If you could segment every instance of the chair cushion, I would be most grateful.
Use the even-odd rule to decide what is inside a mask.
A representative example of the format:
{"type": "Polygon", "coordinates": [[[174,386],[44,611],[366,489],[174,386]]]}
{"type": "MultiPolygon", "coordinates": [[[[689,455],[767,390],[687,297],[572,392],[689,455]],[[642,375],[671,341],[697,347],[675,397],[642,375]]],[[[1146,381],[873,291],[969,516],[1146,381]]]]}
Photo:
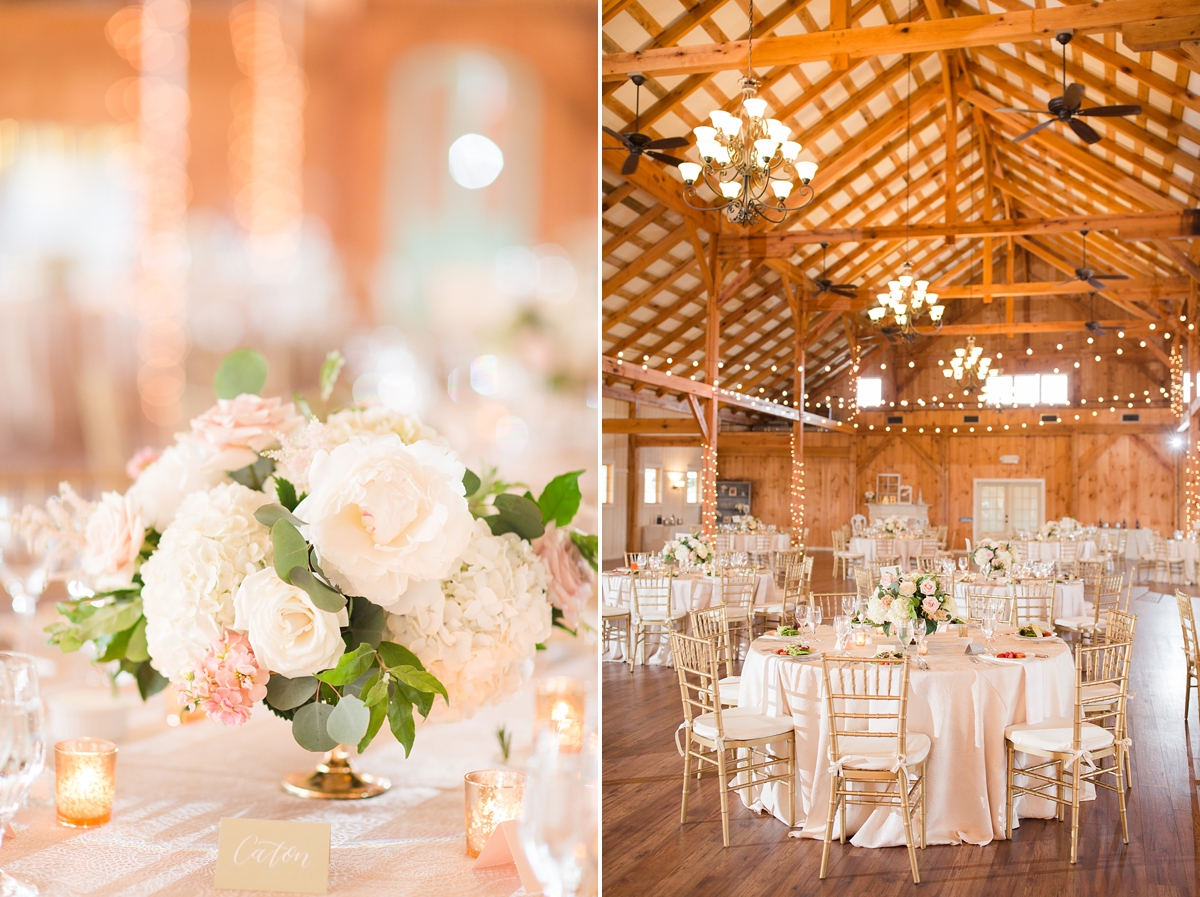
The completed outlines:
{"type": "Polygon", "coordinates": [[[722,704],[730,704],[736,706],[740,698],[740,676],[728,676],[718,681],[719,694],[722,704]]]}
{"type": "MultiPolygon", "coordinates": [[[[1072,749],[1073,729],[1073,720],[1065,717],[1046,718],[1037,724],[1022,723],[1010,726],[1005,729],[1005,737],[1019,749],[1027,747],[1050,752],[1068,752],[1072,749]]],[[[1084,722],[1081,727],[1081,739],[1084,750],[1095,751],[1111,746],[1114,740],[1113,733],[1099,726],[1084,722]]]]}
{"type": "Polygon", "coordinates": [[[730,622],[745,622],[749,616],[749,609],[744,609],[727,607],[726,612],[726,619],[730,622]]]}
{"type": "Polygon", "coordinates": [[[1085,628],[1089,629],[1094,628],[1094,618],[1090,615],[1059,618],[1055,619],[1055,627],[1077,631],[1085,628]]]}
{"type": "MultiPolygon", "coordinates": [[[[1082,686],[1082,695],[1085,701],[1101,698],[1115,698],[1120,692],[1119,687],[1110,682],[1087,685],[1082,686]]],[[[1094,708],[1106,705],[1100,704],[1085,704],[1085,712],[1089,707],[1094,708]]]]}
{"type": "MultiPolygon", "coordinates": [[[[839,736],[837,741],[843,769],[874,770],[889,770],[896,762],[898,743],[895,737],[884,738],[865,736],[839,736]]],[[[906,737],[906,749],[905,756],[906,766],[914,766],[924,761],[928,755],[931,748],[931,742],[928,736],[921,733],[909,732],[906,737]]]]}
{"type": "Polygon", "coordinates": [[[630,606],[620,606],[604,605],[602,608],[602,615],[604,618],[615,617],[629,616],[631,612],[630,606]]]}
{"type": "MultiPolygon", "coordinates": [[[[786,735],[794,731],[794,723],[791,717],[778,717],[758,713],[752,707],[737,707],[722,711],[722,722],[725,730],[724,735],[726,741],[751,741],[786,735]]],[[[693,730],[697,736],[714,740],[717,736],[716,718],[715,713],[707,713],[693,719],[693,730]]]]}
{"type": "Polygon", "coordinates": [[[754,607],[754,613],[762,615],[777,615],[782,614],[784,609],[782,604],[771,604],[769,605],[762,605],[754,607]]]}
{"type": "Polygon", "coordinates": [[[643,613],[639,615],[633,614],[636,621],[653,624],[663,624],[669,621],[677,621],[685,618],[688,614],[684,611],[676,611],[672,610],[668,616],[658,612],[643,613]]]}

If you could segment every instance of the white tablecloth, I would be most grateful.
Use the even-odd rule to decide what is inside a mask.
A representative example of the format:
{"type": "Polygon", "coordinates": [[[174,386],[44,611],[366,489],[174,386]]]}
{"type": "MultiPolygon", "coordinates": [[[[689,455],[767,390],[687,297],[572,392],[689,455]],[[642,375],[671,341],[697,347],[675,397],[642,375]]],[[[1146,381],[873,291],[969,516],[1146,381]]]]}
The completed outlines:
{"type": "MultiPolygon", "coordinates": [[[[954,653],[941,653],[937,646],[927,658],[931,671],[911,670],[907,730],[925,734],[933,741],[927,764],[929,844],[984,843],[1005,838],[1006,755],[1004,727],[1073,713],[1074,671],[1071,653],[1061,641],[1042,642],[1035,649],[1049,658],[973,664],[963,653],[966,640],[934,636],[954,653]]],[[[761,638],[753,644],[741,674],[740,704],[774,716],[791,716],[795,722],[797,757],[795,824],[801,827],[802,837],[823,838],[828,808],[830,773],[828,727],[821,660],[796,661],[770,653],[788,642],[761,638]]],[[[854,845],[865,847],[899,846],[905,842],[899,811],[850,806],[847,823],[854,845]]],[[[786,784],[773,783],[741,793],[748,805],[786,820],[781,804],[786,798],[786,784]]],[[[1017,804],[1018,816],[1047,819],[1055,814],[1051,801],[1023,798],[1017,804]]],[[[1033,652],[1028,640],[1002,636],[996,639],[996,650],[1017,649],[1033,652]]],[[[834,640],[831,627],[823,626],[813,646],[831,651],[834,640]]]]}
{"type": "MultiPolygon", "coordinates": [[[[1046,562],[1058,561],[1061,553],[1061,546],[1058,540],[1040,542],[1034,541],[1023,543],[1027,548],[1029,556],[1027,560],[1046,562]]],[[[1077,541],[1077,561],[1089,560],[1097,557],[1097,547],[1095,541],[1090,539],[1077,541]]]]}
{"type": "MultiPolygon", "coordinates": [[[[757,551],[757,534],[739,533],[728,534],[730,538],[730,551],[745,552],[757,551]]],[[[768,533],[768,546],[766,550],[771,551],[784,551],[790,548],[790,535],[786,533],[768,533]]]]}
{"type": "MultiPolygon", "coordinates": [[[[1054,613],[1055,618],[1082,616],[1085,612],[1084,584],[1081,579],[1055,584],[1054,613]]],[[[971,583],[955,582],[954,590],[959,616],[965,618],[968,591],[995,594],[1011,594],[1012,586],[987,582],[977,582],[971,583]]]]}
{"type": "MultiPolygon", "coordinates": [[[[900,566],[906,571],[909,567],[910,558],[919,554],[922,540],[918,538],[899,538],[895,538],[895,550],[900,559],[900,566]]],[[[850,540],[849,546],[852,553],[862,554],[866,562],[874,562],[877,557],[877,550],[878,542],[876,538],[866,537],[855,537],[850,540]]]]}

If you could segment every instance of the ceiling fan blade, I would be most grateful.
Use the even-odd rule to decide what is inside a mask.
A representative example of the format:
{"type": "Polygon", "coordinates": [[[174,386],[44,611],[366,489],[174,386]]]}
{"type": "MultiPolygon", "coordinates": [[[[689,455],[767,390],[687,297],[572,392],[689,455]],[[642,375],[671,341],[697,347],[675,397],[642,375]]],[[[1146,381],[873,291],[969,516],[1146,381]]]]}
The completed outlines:
{"type": "Polygon", "coordinates": [[[1008,107],[1002,107],[995,110],[996,112],[1007,113],[1045,114],[1051,114],[1046,110],[1042,110],[1008,107]]]}
{"type": "Polygon", "coordinates": [[[1062,99],[1063,107],[1074,112],[1079,109],[1085,93],[1085,88],[1083,84],[1076,82],[1067,87],[1062,99]]]}
{"type": "Polygon", "coordinates": [[[1142,115],[1142,106],[1135,104],[1128,104],[1126,105],[1114,105],[1093,107],[1079,110],[1074,114],[1082,116],[1115,117],[1142,115]]]}
{"type": "Polygon", "coordinates": [[[1087,283],[1096,289],[1102,290],[1107,288],[1105,285],[1094,277],[1087,280],[1086,283],[1087,283]]]}
{"type": "Polygon", "coordinates": [[[830,291],[847,298],[857,298],[857,291],[854,289],[841,289],[835,286],[830,291]]]}
{"type": "Polygon", "coordinates": [[[1049,119],[1013,139],[1012,142],[1019,142],[1033,135],[1055,123],[1058,119],[1049,119]]]}
{"type": "Polygon", "coordinates": [[[1078,282],[1081,279],[1077,277],[1074,277],[1063,281],[1056,285],[1061,286],[1066,285],[1078,282]]]}
{"type": "Polygon", "coordinates": [[[607,126],[602,126],[602,131],[619,140],[626,148],[631,148],[632,146],[626,135],[622,134],[607,126]]]}
{"type": "Polygon", "coordinates": [[[845,289],[853,290],[857,291],[858,287],[856,284],[833,284],[832,287],[836,289],[838,288],[845,289]]]}
{"type": "Polygon", "coordinates": [[[646,154],[668,165],[677,166],[686,161],[666,154],[654,151],[649,151],[646,154]]]}
{"type": "Polygon", "coordinates": [[[1077,119],[1073,118],[1068,121],[1068,125],[1077,136],[1084,142],[1090,145],[1100,141],[1101,137],[1091,126],[1077,119]]]}
{"type": "Polygon", "coordinates": [[[633,154],[631,153],[623,165],[620,173],[623,175],[629,175],[636,172],[640,158],[640,154],[633,154]]]}
{"type": "Polygon", "coordinates": [[[654,140],[646,144],[644,148],[653,149],[666,149],[681,148],[689,146],[689,141],[683,137],[671,137],[654,140]]]}
{"type": "Polygon", "coordinates": [[[1115,274],[1095,274],[1092,278],[1102,280],[1122,280],[1129,279],[1127,275],[1115,274]]]}

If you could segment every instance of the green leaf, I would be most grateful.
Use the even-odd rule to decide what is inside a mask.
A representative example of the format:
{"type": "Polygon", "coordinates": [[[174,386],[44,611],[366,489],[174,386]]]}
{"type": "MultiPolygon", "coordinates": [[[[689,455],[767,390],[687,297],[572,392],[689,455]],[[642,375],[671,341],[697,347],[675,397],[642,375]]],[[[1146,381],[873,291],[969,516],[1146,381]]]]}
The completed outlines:
{"type": "Polygon", "coordinates": [[[369,670],[376,659],[374,649],[368,644],[362,644],[354,651],[342,655],[337,664],[334,668],[316,674],[316,678],[330,685],[337,686],[343,686],[353,682],[369,670]]]}
{"type": "Polygon", "coordinates": [[[133,627],[142,615],[142,602],[140,597],[129,601],[121,601],[98,609],[80,625],[79,638],[85,641],[104,635],[111,635],[133,627]]]}
{"type": "Polygon", "coordinates": [[[598,537],[594,534],[587,534],[574,530],[569,530],[571,540],[579,550],[581,555],[594,571],[598,571],[598,537]]]}
{"type": "Polygon", "coordinates": [[[307,593],[315,606],[324,611],[336,614],[346,606],[347,601],[346,597],[334,589],[328,587],[314,576],[306,566],[295,566],[289,573],[290,582],[307,593]]]}
{"type": "Polygon", "coordinates": [[[320,369],[319,379],[322,401],[328,401],[345,363],[345,359],[338,350],[332,350],[327,355],[320,369]]]}
{"type": "Polygon", "coordinates": [[[162,675],[147,661],[137,665],[135,676],[141,698],[145,700],[164,689],[168,683],[168,679],[162,675]]]}
{"type": "Polygon", "coordinates": [[[379,672],[369,680],[363,691],[363,700],[369,706],[373,706],[378,703],[385,702],[388,696],[388,680],[386,676],[379,672]]]}
{"type": "Polygon", "coordinates": [[[497,495],[494,504],[500,514],[486,518],[494,536],[511,531],[526,540],[533,540],[544,534],[541,509],[536,503],[527,498],[509,493],[497,495]]]}
{"type": "Polygon", "coordinates": [[[318,680],[311,676],[289,678],[276,674],[272,674],[267,683],[266,703],[277,710],[285,711],[300,707],[312,698],[318,687],[318,680]]]}
{"type": "Polygon", "coordinates": [[[132,629],[125,649],[125,659],[135,662],[143,662],[149,659],[146,631],[147,621],[143,615],[132,629]]]}
{"type": "MultiPolygon", "coordinates": [[[[358,744],[358,750],[360,754],[368,747],[380,730],[383,722],[387,715],[388,703],[384,700],[369,706],[369,721],[366,733],[358,744]]],[[[384,683],[385,689],[386,698],[386,683],[384,683]]]]}
{"type": "Polygon", "coordinates": [[[286,519],[279,519],[270,527],[274,552],[274,563],[277,574],[284,582],[291,583],[291,571],[299,566],[308,571],[308,544],[295,526],[286,519]]]}
{"type": "Polygon", "coordinates": [[[280,504],[290,512],[294,511],[299,502],[294,484],[285,478],[277,475],[275,478],[276,490],[276,494],[280,504]]]}
{"type": "MultiPolygon", "coordinates": [[[[297,528],[305,523],[293,515],[290,509],[282,503],[271,503],[260,506],[255,512],[255,519],[270,530],[280,520],[286,520],[297,528]]],[[[287,483],[287,480],[276,480],[277,484],[281,482],[287,483]]]]}
{"type": "Polygon", "coordinates": [[[331,705],[324,703],[310,703],[297,710],[292,722],[293,737],[300,746],[307,750],[315,752],[323,752],[331,750],[339,743],[329,735],[327,724],[335,708],[331,705]]]}
{"type": "Polygon", "coordinates": [[[582,494],[577,481],[584,470],[579,470],[557,476],[548,483],[537,501],[543,515],[543,522],[548,523],[553,519],[559,527],[568,525],[577,513],[582,499],[582,494]]]}
{"type": "Polygon", "coordinates": [[[370,718],[370,710],[359,698],[352,696],[344,696],[331,713],[327,722],[327,732],[338,744],[356,744],[365,736],[370,718]]]}
{"type": "Polygon", "coordinates": [[[421,670],[425,669],[418,657],[410,650],[398,644],[388,641],[379,642],[377,650],[384,663],[388,668],[392,668],[406,665],[421,670]]]}
{"type": "Polygon", "coordinates": [[[268,366],[266,358],[259,351],[248,349],[238,349],[228,354],[222,362],[214,378],[214,389],[219,399],[232,399],[242,394],[260,394],[267,378],[268,366]]]}
{"type": "Polygon", "coordinates": [[[274,470],[274,461],[268,457],[261,456],[252,464],[228,473],[231,479],[240,484],[254,490],[263,491],[263,486],[274,470]]]}
{"type": "Polygon", "coordinates": [[[132,628],[114,634],[101,636],[95,640],[97,651],[97,662],[106,663],[116,660],[125,659],[125,653],[132,628]]]}
{"type": "Polygon", "coordinates": [[[384,609],[362,597],[352,597],[350,601],[349,629],[343,635],[348,637],[348,648],[353,649],[363,644],[370,644],[373,648],[379,645],[387,625],[387,614],[384,609]]]}
{"type": "Polygon", "coordinates": [[[396,738],[405,748],[406,758],[408,757],[415,739],[416,730],[411,703],[398,692],[391,697],[387,709],[387,716],[390,728],[396,738]]]}
{"type": "Polygon", "coordinates": [[[470,497],[476,494],[481,488],[482,482],[479,476],[469,469],[466,469],[464,474],[463,481],[466,496],[470,497]]]}
{"type": "Polygon", "coordinates": [[[427,717],[431,711],[437,694],[433,692],[424,692],[413,688],[393,678],[393,683],[398,691],[408,702],[416,707],[423,718],[427,717]]]}
{"type": "Polygon", "coordinates": [[[425,693],[440,693],[448,704],[448,693],[444,685],[433,675],[423,670],[419,670],[406,665],[389,669],[393,676],[410,687],[425,693]]]}
{"type": "Polygon", "coordinates": [[[293,402],[307,420],[312,420],[314,416],[310,405],[306,399],[297,391],[293,396],[293,402]]]}

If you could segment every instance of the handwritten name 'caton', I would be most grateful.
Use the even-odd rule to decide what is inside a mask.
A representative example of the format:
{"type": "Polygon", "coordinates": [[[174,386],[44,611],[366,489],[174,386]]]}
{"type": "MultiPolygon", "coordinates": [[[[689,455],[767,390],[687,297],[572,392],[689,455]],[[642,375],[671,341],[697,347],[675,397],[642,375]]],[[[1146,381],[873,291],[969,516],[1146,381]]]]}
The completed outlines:
{"type": "Polygon", "coordinates": [[[331,824],[227,817],[221,819],[218,840],[218,852],[214,883],[217,889],[322,894],[327,893],[331,830],[331,824]]]}
{"type": "Polygon", "coordinates": [[[234,853],[233,862],[239,866],[251,862],[265,864],[270,868],[274,868],[278,865],[290,863],[298,864],[299,868],[307,868],[309,864],[309,856],[308,852],[282,841],[273,841],[261,839],[254,835],[249,835],[240,842],[234,853]]]}

